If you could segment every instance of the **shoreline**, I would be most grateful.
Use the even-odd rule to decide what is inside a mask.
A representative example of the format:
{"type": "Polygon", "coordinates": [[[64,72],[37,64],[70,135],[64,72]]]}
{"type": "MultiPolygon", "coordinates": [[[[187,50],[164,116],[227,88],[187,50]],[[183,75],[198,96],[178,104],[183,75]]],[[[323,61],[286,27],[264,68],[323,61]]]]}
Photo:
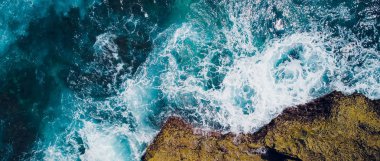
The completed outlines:
{"type": "Polygon", "coordinates": [[[380,100],[371,100],[360,94],[345,95],[339,92],[333,92],[306,104],[288,108],[266,125],[256,132],[245,134],[237,134],[229,133],[225,134],[215,131],[203,131],[184,121],[178,117],[170,117],[163,125],[160,131],[153,141],[148,147],[142,159],[145,160],[322,160],[335,160],[339,159],[346,160],[380,160],[380,100]]]}

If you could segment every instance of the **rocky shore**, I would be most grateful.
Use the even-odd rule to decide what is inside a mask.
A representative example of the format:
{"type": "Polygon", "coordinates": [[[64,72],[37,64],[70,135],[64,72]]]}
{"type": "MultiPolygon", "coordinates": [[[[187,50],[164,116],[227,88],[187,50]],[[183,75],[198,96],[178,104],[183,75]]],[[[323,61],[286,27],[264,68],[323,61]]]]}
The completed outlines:
{"type": "Polygon", "coordinates": [[[142,159],[153,161],[190,160],[200,161],[215,160],[380,160],[380,101],[376,101],[370,100],[363,96],[358,94],[346,96],[338,92],[334,92],[304,105],[289,108],[268,124],[255,133],[249,134],[222,134],[218,132],[206,132],[195,128],[190,124],[176,117],[172,117],[168,119],[155,139],[149,146],[145,154],[142,159]]]}

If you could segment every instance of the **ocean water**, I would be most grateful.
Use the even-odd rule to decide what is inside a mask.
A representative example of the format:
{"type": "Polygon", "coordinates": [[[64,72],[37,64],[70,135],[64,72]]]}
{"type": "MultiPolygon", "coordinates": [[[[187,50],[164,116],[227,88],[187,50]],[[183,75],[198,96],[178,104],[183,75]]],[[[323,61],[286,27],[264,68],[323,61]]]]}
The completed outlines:
{"type": "Polygon", "coordinates": [[[286,108],[305,103],[334,91],[340,91],[346,94],[361,93],[371,99],[380,99],[380,1],[374,0],[176,0],[0,0],[0,160],[101,160],[124,161],[139,160],[167,117],[178,116],[201,128],[224,132],[245,133],[253,132],[268,123],[286,108]]]}

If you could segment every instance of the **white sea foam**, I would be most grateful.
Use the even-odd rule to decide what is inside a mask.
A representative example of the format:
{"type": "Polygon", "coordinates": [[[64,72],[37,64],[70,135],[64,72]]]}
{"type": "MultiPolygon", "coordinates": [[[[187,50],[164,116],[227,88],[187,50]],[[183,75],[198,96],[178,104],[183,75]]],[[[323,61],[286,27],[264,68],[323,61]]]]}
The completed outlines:
{"type": "Polygon", "coordinates": [[[82,136],[86,147],[85,153],[79,157],[81,160],[96,161],[110,160],[121,161],[125,160],[126,155],[123,151],[125,146],[121,140],[123,138],[119,138],[117,134],[118,130],[113,128],[112,131],[105,131],[104,127],[98,127],[100,126],[90,122],[84,122],[84,128],[80,129],[79,132],[80,136],[82,136]]]}
{"type": "Polygon", "coordinates": [[[147,99],[141,99],[149,95],[148,93],[141,93],[144,89],[136,89],[137,85],[132,85],[132,88],[128,88],[125,92],[132,92],[127,95],[123,94],[110,98],[106,101],[101,102],[88,99],[84,100],[80,98],[75,99],[77,109],[74,114],[70,124],[63,133],[53,137],[57,140],[46,145],[39,144],[40,147],[44,147],[44,160],[74,160],[78,158],[88,161],[97,160],[101,161],[106,160],[117,160],[122,161],[139,160],[143,153],[145,145],[150,142],[158,131],[146,122],[151,113],[146,105],[152,102],[147,99]],[[122,119],[127,119],[133,117],[132,122],[126,122],[122,119]],[[84,148],[84,152],[82,155],[78,149],[84,148]],[[98,120],[98,122],[89,121],[94,119],[98,120]],[[82,142],[78,142],[79,138],[82,142]],[[79,124],[81,126],[74,126],[79,124]]]}
{"type": "MultiPolygon", "coordinates": [[[[318,96],[325,94],[326,91],[317,91],[329,89],[329,85],[322,79],[324,77],[328,78],[332,76],[335,66],[333,57],[327,53],[320,41],[321,37],[317,35],[303,34],[295,34],[288,37],[270,43],[264,51],[252,57],[244,57],[236,58],[235,63],[228,70],[222,84],[222,89],[216,89],[208,90],[203,87],[202,78],[188,74],[186,80],[182,81],[176,77],[187,73],[182,73],[175,61],[173,56],[169,56],[169,71],[163,75],[164,86],[161,88],[167,95],[170,101],[178,103],[177,105],[184,109],[195,109],[205,121],[214,121],[226,127],[231,131],[236,132],[250,132],[261,127],[282,111],[284,108],[295,105],[305,103],[318,96]],[[192,98],[197,103],[192,102],[192,98]],[[185,101],[186,98],[191,100],[185,101]]],[[[195,35],[189,33],[188,27],[184,26],[175,33],[173,38],[177,43],[179,39],[187,39],[186,35],[195,35]]]]}
{"type": "Polygon", "coordinates": [[[334,69],[334,60],[325,50],[322,44],[317,41],[321,37],[305,34],[295,34],[280,40],[274,41],[261,53],[254,57],[242,58],[235,62],[234,66],[226,76],[223,82],[224,88],[220,91],[213,92],[213,99],[217,100],[225,111],[224,117],[219,118],[225,125],[230,126],[232,131],[237,132],[241,131],[248,132],[259,128],[270,121],[274,117],[281,112],[284,108],[308,102],[312,99],[325,93],[317,93],[319,89],[328,88],[328,84],[323,81],[323,76],[330,77],[334,69]],[[243,114],[242,108],[249,108],[247,114],[243,114]],[[292,55],[288,52],[297,52],[298,56],[292,55]],[[246,105],[240,102],[248,102],[246,105]],[[299,49],[301,51],[290,51],[299,49]]]}
{"type": "Polygon", "coordinates": [[[138,160],[142,153],[141,148],[142,150],[141,144],[146,143],[153,138],[152,136],[146,137],[152,131],[145,131],[141,129],[135,133],[130,132],[128,128],[121,126],[114,126],[108,127],[100,126],[86,121],[85,127],[78,132],[85,138],[86,152],[79,157],[83,160],[93,161],[116,160],[114,161],[134,160],[138,160]]]}

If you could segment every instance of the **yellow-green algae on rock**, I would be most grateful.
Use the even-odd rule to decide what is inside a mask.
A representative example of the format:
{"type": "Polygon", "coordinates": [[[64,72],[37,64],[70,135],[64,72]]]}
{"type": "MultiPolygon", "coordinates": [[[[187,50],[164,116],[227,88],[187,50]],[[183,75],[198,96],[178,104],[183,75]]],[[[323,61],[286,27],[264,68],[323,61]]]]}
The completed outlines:
{"type": "Polygon", "coordinates": [[[217,132],[206,132],[195,128],[191,125],[176,117],[169,118],[153,142],[148,148],[144,156],[142,160],[159,161],[194,160],[194,161],[235,160],[344,160],[380,160],[380,121],[379,116],[380,112],[380,101],[373,101],[368,99],[361,95],[357,94],[346,96],[338,92],[334,92],[310,103],[296,107],[289,108],[257,132],[252,134],[227,134],[223,135],[217,132]]]}

